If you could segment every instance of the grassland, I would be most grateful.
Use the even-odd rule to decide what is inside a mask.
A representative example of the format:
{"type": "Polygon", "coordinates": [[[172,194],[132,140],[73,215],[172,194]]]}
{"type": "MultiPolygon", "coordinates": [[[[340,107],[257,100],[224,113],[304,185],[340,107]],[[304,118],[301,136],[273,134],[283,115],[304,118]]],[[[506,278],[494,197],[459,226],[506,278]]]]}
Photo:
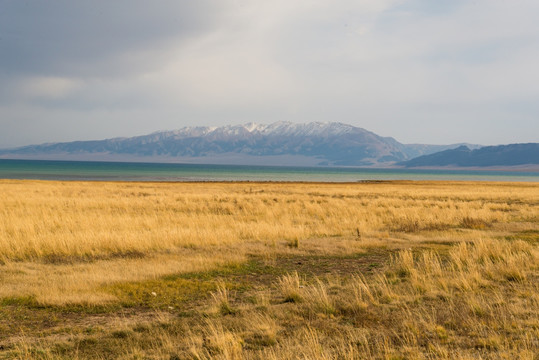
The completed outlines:
{"type": "Polygon", "coordinates": [[[78,359],[537,359],[539,348],[539,183],[400,182],[343,184],[244,183],[115,183],[19,181],[1,180],[0,191],[0,358],[78,359]]]}

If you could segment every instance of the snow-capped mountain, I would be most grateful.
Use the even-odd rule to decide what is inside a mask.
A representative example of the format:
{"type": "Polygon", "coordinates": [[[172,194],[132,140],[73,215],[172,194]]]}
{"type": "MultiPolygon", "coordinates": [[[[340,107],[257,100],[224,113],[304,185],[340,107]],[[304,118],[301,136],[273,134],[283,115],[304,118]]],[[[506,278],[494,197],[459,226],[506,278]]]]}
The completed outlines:
{"type": "Polygon", "coordinates": [[[187,127],[173,131],[165,131],[157,132],[150,135],[173,136],[178,139],[190,137],[198,137],[213,134],[213,136],[237,136],[241,135],[245,136],[252,135],[281,136],[333,136],[345,134],[359,128],[340,123],[327,123],[315,122],[304,124],[296,124],[289,122],[278,122],[267,125],[254,123],[253,122],[242,125],[229,125],[221,127],[187,127]]]}
{"type": "Polygon", "coordinates": [[[0,156],[4,158],[37,158],[57,159],[165,161],[212,163],[276,165],[331,165],[354,166],[373,166],[386,165],[458,146],[458,145],[439,146],[435,145],[404,145],[392,138],[379,136],[364,129],[341,123],[333,122],[328,123],[314,122],[302,124],[287,122],[277,122],[268,125],[252,123],[217,127],[186,127],[178,130],[157,132],[147,135],[128,138],[118,138],[94,141],[81,141],[27,146],[19,148],[0,151],[0,156]]]}

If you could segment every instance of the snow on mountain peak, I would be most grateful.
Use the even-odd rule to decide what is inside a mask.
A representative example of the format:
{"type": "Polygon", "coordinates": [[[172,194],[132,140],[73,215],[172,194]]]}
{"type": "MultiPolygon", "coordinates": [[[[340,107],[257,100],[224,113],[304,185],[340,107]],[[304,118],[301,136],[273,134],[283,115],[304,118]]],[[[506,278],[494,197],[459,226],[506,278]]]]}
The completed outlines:
{"type": "Polygon", "coordinates": [[[345,134],[354,130],[355,128],[349,125],[338,123],[330,123],[314,122],[301,124],[297,124],[289,122],[278,122],[266,126],[262,133],[269,135],[294,136],[332,136],[345,134]]]}
{"type": "Polygon", "coordinates": [[[246,130],[252,133],[254,132],[258,132],[266,126],[252,122],[250,122],[242,126],[246,129],[246,130]]]}
{"type": "Polygon", "coordinates": [[[298,124],[286,121],[281,121],[268,124],[259,124],[254,122],[250,122],[242,125],[230,125],[218,127],[185,127],[181,129],[169,132],[162,132],[162,134],[168,134],[178,138],[199,137],[208,135],[223,136],[245,136],[249,134],[255,135],[288,137],[295,136],[313,136],[318,137],[337,136],[349,133],[360,129],[350,125],[334,122],[315,122],[298,124]]]}
{"type": "MultiPolygon", "coordinates": [[[[256,134],[278,136],[321,136],[340,135],[348,133],[358,128],[353,127],[353,126],[340,123],[331,123],[313,122],[300,124],[284,121],[277,122],[265,125],[252,122],[239,126],[252,134],[256,134]]],[[[230,127],[234,129],[239,127],[230,127]]]]}

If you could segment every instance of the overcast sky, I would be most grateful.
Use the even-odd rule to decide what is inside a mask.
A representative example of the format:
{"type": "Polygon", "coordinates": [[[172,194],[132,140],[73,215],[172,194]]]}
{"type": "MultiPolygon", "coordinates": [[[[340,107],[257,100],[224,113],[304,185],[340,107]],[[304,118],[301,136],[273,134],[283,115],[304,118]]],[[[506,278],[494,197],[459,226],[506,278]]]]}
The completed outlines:
{"type": "Polygon", "coordinates": [[[406,143],[443,144],[461,142],[492,144],[539,141],[539,0],[279,0],[264,1],[232,0],[94,0],[84,1],[62,0],[0,0],[0,148],[39,143],[140,135],[160,130],[178,129],[185,126],[239,124],[250,122],[267,123],[284,120],[301,123],[315,121],[348,123],[406,143]]]}

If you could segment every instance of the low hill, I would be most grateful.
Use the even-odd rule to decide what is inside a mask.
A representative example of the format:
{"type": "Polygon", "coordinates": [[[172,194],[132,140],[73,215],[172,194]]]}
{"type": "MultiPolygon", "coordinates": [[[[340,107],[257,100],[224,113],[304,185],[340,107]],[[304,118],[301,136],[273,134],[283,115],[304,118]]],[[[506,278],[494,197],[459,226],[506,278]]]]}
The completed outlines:
{"type": "Polygon", "coordinates": [[[525,143],[521,144],[514,144],[495,146],[488,146],[473,150],[464,145],[460,147],[418,157],[411,160],[398,163],[407,167],[440,167],[444,166],[467,167],[503,167],[527,165],[539,165],[539,143],[525,143]]]}

